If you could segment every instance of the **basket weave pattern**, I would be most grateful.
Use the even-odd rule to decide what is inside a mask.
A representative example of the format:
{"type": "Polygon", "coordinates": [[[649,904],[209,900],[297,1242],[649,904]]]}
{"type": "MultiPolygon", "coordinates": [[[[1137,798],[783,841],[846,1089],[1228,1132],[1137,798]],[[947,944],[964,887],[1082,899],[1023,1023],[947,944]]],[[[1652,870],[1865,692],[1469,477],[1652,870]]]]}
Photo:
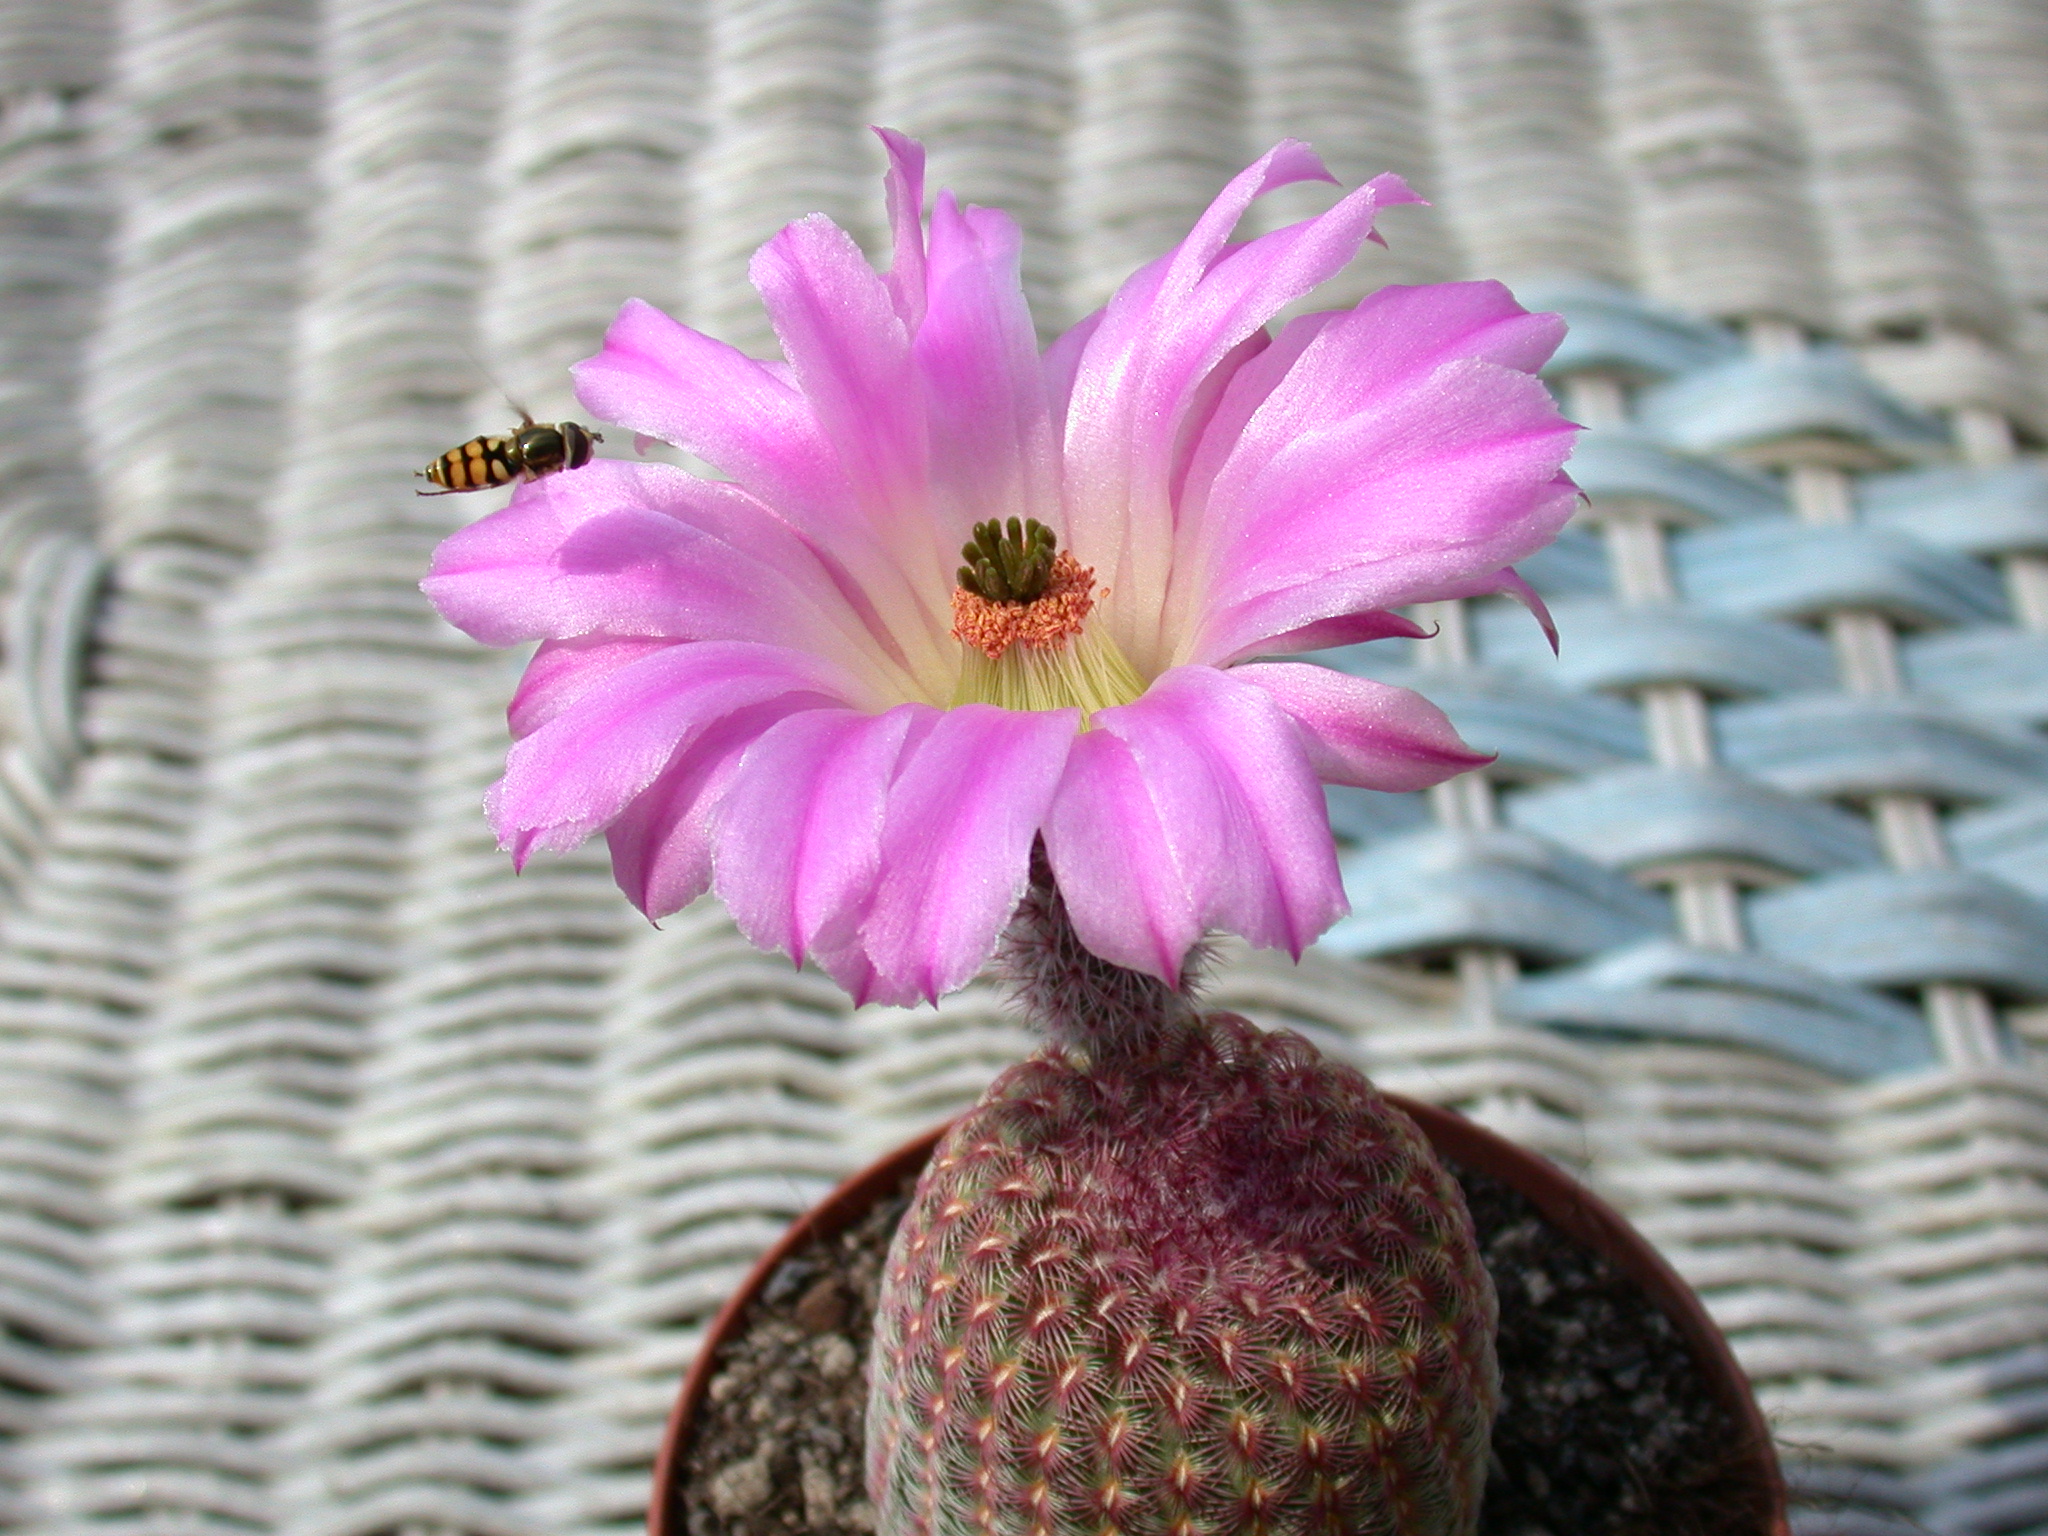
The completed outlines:
{"type": "MultiPolygon", "coordinates": [[[[1493,274],[1574,324],[1553,381],[1588,434],[1586,519],[1526,572],[1559,614],[1562,661],[1491,601],[1443,607],[1438,639],[1331,661],[1419,679],[1499,766],[1430,796],[1337,802],[1355,914],[1300,968],[1229,954],[1215,1001],[1348,1053],[1388,1088],[1456,1106],[1589,1174],[1707,1297],[1780,1428],[1813,1532],[2014,1532],[2048,1526],[2048,755],[2048,481],[2034,456],[2048,343],[2048,24],[2033,0],[0,0],[0,1448],[0,1524],[67,1536],[520,1536],[636,1528],[661,1419],[706,1319],[784,1223],[865,1158],[960,1107],[1026,1042],[978,989],[926,1011],[849,1014],[829,984],[750,951],[710,906],[646,929],[590,851],[512,876],[476,811],[499,758],[512,668],[441,627],[414,586],[436,539],[491,498],[415,500],[411,472],[456,441],[510,420],[479,361],[543,421],[573,414],[563,371],[631,293],[765,351],[744,257],[784,220],[821,208],[870,241],[880,210],[869,120],[925,136],[936,182],[1021,217],[1033,304],[1049,330],[1084,314],[1274,137],[1310,138],[1345,180],[1397,169],[1435,204],[1397,212],[1331,301],[1389,282],[1493,274]]],[[[1292,187],[1256,215],[1270,228],[1327,194],[1292,187]]]]}

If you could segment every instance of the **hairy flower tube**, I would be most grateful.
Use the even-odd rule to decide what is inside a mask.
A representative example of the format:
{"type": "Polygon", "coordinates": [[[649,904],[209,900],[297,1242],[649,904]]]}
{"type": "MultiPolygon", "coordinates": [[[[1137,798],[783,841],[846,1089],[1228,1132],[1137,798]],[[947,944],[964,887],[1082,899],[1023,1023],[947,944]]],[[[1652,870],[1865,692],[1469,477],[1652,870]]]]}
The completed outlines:
{"type": "Polygon", "coordinates": [[[893,260],[878,275],[849,236],[820,214],[793,223],[761,248],[751,267],[787,361],[761,362],[633,301],[575,377],[593,415],[687,450],[724,478],[611,460],[521,486],[508,506],[445,541],[424,588],[448,620],[490,645],[541,641],[508,713],[516,742],[487,808],[515,860],[606,832],[620,885],[653,918],[715,889],[752,942],[818,963],[860,1001],[934,999],[980,971],[1022,896],[1039,839],[1079,940],[1109,963],[1173,982],[1205,931],[1298,952],[1346,910],[1320,783],[1415,791],[1483,761],[1420,695],[1279,656],[1418,629],[1393,610],[1422,601],[1523,589],[1510,566],[1556,536],[1577,494],[1562,470],[1574,433],[1535,376],[1563,330],[1489,282],[1381,288],[1353,308],[1267,324],[1353,258],[1382,207],[1417,200],[1397,176],[1381,176],[1315,217],[1242,242],[1231,237],[1253,199],[1287,183],[1332,178],[1305,144],[1284,141],[1229,183],[1188,236],[1040,354],[1019,279],[1020,231],[1007,215],[940,196],[924,222],[921,148],[885,131],[893,260]]]}

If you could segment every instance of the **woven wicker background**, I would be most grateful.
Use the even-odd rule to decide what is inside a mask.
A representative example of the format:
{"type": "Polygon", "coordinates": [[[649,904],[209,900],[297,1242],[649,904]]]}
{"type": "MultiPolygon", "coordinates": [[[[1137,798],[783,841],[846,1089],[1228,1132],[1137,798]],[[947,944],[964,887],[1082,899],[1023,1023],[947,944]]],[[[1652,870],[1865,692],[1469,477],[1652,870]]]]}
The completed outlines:
{"type": "MultiPolygon", "coordinates": [[[[871,241],[880,211],[871,120],[925,136],[938,182],[1023,219],[1032,298],[1048,332],[1085,313],[1274,137],[1308,137],[1347,180],[1396,168],[1431,197],[1334,288],[1492,274],[1574,321],[1554,378],[1588,437],[1586,520],[1527,571],[1560,613],[1563,661],[1493,603],[1442,606],[1440,639],[1330,660],[1426,682],[1498,766],[1431,795],[1335,801],[1356,913],[1299,967],[1235,957],[1221,999],[1355,1054],[1389,1086],[1459,1106],[1583,1169],[1629,1209],[1706,1295],[1783,1430],[1809,1533],[2048,1531],[2048,480],[2033,453],[2048,346],[2048,6],[2016,0],[0,0],[0,1523],[69,1536],[519,1536],[632,1528],[661,1416],[706,1317],[780,1225],[866,1155],[956,1107],[1027,1042],[984,994],[851,1017],[831,986],[750,952],[709,905],[649,930],[589,854],[511,874],[480,821],[516,659],[483,654],[433,619],[414,587],[435,539],[497,498],[415,499],[411,472],[457,439],[508,423],[493,376],[547,419],[570,410],[564,372],[634,293],[752,348],[767,345],[743,261],[781,221],[822,208],[871,241]]],[[[1282,223],[1326,193],[1290,188],[1256,216],[1282,223]]]]}

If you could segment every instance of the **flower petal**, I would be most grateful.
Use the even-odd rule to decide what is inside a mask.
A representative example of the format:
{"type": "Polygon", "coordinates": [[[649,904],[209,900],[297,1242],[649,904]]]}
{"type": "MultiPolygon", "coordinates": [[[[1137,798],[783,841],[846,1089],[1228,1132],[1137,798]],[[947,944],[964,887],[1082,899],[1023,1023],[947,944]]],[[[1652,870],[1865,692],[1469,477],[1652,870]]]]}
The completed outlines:
{"type": "Polygon", "coordinates": [[[1056,441],[1064,441],[1069,403],[1082,357],[1089,342],[1103,321],[1106,311],[1098,309],[1066,330],[1047,347],[1041,359],[1041,371],[1048,398],[1056,441]]]}
{"type": "Polygon", "coordinates": [[[857,935],[840,946],[819,946],[810,957],[847,994],[856,1008],[872,1002],[912,1003],[918,1000],[914,993],[907,996],[883,995],[877,971],[857,935]]]}
{"type": "Polygon", "coordinates": [[[687,907],[708,889],[712,872],[713,839],[724,797],[740,775],[744,755],[763,733],[795,711],[808,711],[816,696],[792,695],[738,709],[714,721],[681,748],[653,784],[635,798],[606,830],[616,881],[631,902],[652,920],[687,907]]]}
{"type": "Polygon", "coordinates": [[[1021,233],[1012,219],[991,209],[960,210],[949,192],[939,195],[931,223],[928,310],[913,347],[927,402],[931,464],[931,513],[949,550],[968,540],[974,524],[985,519],[1038,518],[1065,539],[1051,418],[1030,312],[1020,283],[1021,233]]]}
{"type": "Polygon", "coordinates": [[[1159,660],[1159,610],[1171,567],[1174,524],[1171,484],[1186,441],[1187,418],[1209,373],[1285,306],[1346,265],[1364,241],[1381,205],[1418,200],[1396,176],[1379,177],[1319,216],[1229,248],[1229,232],[1252,199],[1275,186],[1328,174],[1307,146],[1287,140],[1232,181],[1175,253],[1138,274],[1114,297],[1082,357],[1073,388],[1065,439],[1068,499],[1076,556],[1105,578],[1113,593],[1105,612],[1116,640],[1142,669],[1159,660]]]}
{"type": "Polygon", "coordinates": [[[1177,594],[1189,585],[1191,559],[1207,554],[1214,541],[1210,531],[1214,521],[1201,516],[1208,489],[1240,443],[1251,420],[1286,379],[1305,352],[1327,327],[1345,318],[1343,311],[1322,311],[1296,317],[1283,326],[1271,344],[1231,374],[1216,407],[1190,451],[1188,465],[1182,478],[1173,590],[1177,594]]]}
{"type": "Polygon", "coordinates": [[[1277,656],[1357,644],[1384,638],[1427,639],[1435,633],[1402,615],[1387,610],[1371,610],[1320,620],[1282,634],[1263,638],[1246,647],[1242,652],[1221,658],[1214,664],[1228,668],[1252,655],[1277,656]]]}
{"type": "Polygon", "coordinates": [[[1299,436],[1260,469],[1235,482],[1227,472],[1211,491],[1204,513],[1229,528],[1192,582],[1206,580],[1195,622],[1179,636],[1177,654],[1192,661],[1242,653],[1262,638],[1345,613],[1431,600],[1471,589],[1553,539],[1577,507],[1577,489],[1558,472],[1576,430],[1561,419],[1538,381],[1483,361],[1455,363],[1374,410],[1299,436]]]}
{"type": "Polygon", "coordinates": [[[881,876],[860,940],[878,975],[872,995],[886,1001],[932,1000],[970,980],[988,956],[1026,887],[1029,851],[1059,780],[1079,724],[1079,711],[1021,712],[974,704],[945,711],[906,755],[889,795],[881,843],[881,876]]]}
{"type": "Polygon", "coordinates": [[[906,705],[880,715],[820,708],[788,716],[762,735],[749,750],[740,776],[721,808],[716,854],[717,890],[743,933],[760,948],[781,950],[800,963],[813,948],[844,948],[864,912],[876,878],[887,793],[905,748],[931,729],[940,712],[930,706],[906,705]]]}
{"type": "Polygon", "coordinates": [[[887,213],[893,241],[893,261],[885,279],[895,310],[904,325],[914,334],[924,316],[926,301],[926,253],[922,217],[926,155],[922,144],[893,129],[877,127],[872,130],[882,143],[889,162],[885,183],[887,213]]]}
{"type": "Polygon", "coordinates": [[[851,236],[820,214],[786,226],[755,254],[750,269],[792,370],[838,460],[856,510],[828,545],[869,595],[932,693],[949,686],[957,667],[957,644],[950,639],[950,605],[957,540],[948,540],[926,512],[928,469],[926,404],[911,352],[911,334],[895,310],[888,286],[869,266],[851,236]]]}
{"type": "MultiPolygon", "coordinates": [[[[1462,576],[1434,584],[1412,601],[1425,602],[1486,596],[1507,596],[1525,608],[1538,623],[1555,655],[1559,648],[1559,637],[1554,620],[1543,598],[1512,567],[1499,570],[1462,576]]],[[[1318,626],[1344,624],[1347,620],[1319,621],[1318,626]]],[[[1577,496],[1577,489],[1564,479],[1561,484],[1577,496]]],[[[1433,632],[1419,631],[1417,637],[1427,638],[1433,632]]]]}
{"type": "MultiPolygon", "coordinates": [[[[1392,610],[1367,609],[1320,619],[1280,634],[1256,636],[1237,651],[1214,659],[1210,664],[1229,668],[1255,655],[1272,657],[1358,644],[1384,638],[1428,639],[1436,632],[1392,610]]],[[[1543,598],[1511,568],[1448,581],[1428,588],[1413,600],[1418,602],[1506,594],[1529,610],[1543,631],[1555,654],[1560,642],[1554,621],[1543,598]]]]}
{"type": "Polygon", "coordinates": [[[1081,939],[1092,949],[1122,964],[1174,980],[1191,935],[1212,927],[1239,934],[1257,946],[1285,948],[1296,955],[1346,909],[1321,789],[1297,726],[1265,690],[1210,667],[1184,667],[1163,674],[1139,701],[1093,714],[1089,736],[1104,735],[1121,742],[1129,757],[1111,748],[1078,744],[1046,825],[1048,855],[1081,939]],[[1138,797],[1150,799],[1151,815],[1138,814],[1138,797]]]}
{"type": "Polygon", "coordinates": [[[850,507],[850,491],[831,446],[803,394],[764,364],[673,319],[643,301],[630,298],[608,330],[601,351],[572,368],[579,400],[597,417],[684,448],[816,537],[829,533],[850,507]]]}
{"type": "Polygon", "coordinates": [[[1262,688],[1297,725],[1313,770],[1322,781],[1396,793],[1417,791],[1494,760],[1492,755],[1469,748],[1440,709],[1415,691],[1305,663],[1250,664],[1232,669],[1230,678],[1262,688]]]}
{"type": "Polygon", "coordinates": [[[746,641],[797,646],[848,660],[879,687],[900,693],[905,672],[891,651],[887,631],[848,601],[840,584],[803,536],[734,485],[704,479],[668,465],[599,461],[576,473],[556,475],[522,487],[508,506],[451,535],[437,550],[423,589],[448,620],[489,645],[597,633],[746,641]]]}
{"type": "MultiPolygon", "coordinates": [[[[1190,491],[1204,494],[1220,471],[1242,478],[1303,438],[1343,421],[1383,409],[1388,402],[1461,362],[1480,362],[1525,375],[1535,374],[1563,336],[1560,316],[1525,312],[1499,283],[1477,282],[1381,288],[1350,311],[1300,317],[1285,328],[1272,356],[1238,382],[1191,479],[1190,491]]],[[[1228,520],[1190,510],[1184,529],[1198,548],[1230,526],[1228,520]]]]}
{"type": "Polygon", "coordinates": [[[1498,573],[1495,584],[1484,590],[1490,594],[1507,595],[1523,605],[1537,621],[1555,656],[1560,650],[1560,637],[1553,617],[1544,600],[1529,583],[1510,567],[1498,573]]]}
{"type": "Polygon", "coordinates": [[[1242,370],[1190,472],[1169,619],[1178,658],[1209,660],[1244,653],[1265,638],[1346,613],[1431,599],[1495,574],[1552,538],[1573,509],[1574,491],[1559,473],[1576,431],[1528,369],[1540,365],[1561,332],[1555,316],[1529,315],[1496,283],[1381,289],[1349,313],[1321,325],[1276,383],[1266,357],[1242,370]]]}
{"type": "MultiPolygon", "coordinates": [[[[1533,494],[1512,481],[1486,485],[1488,465],[1468,462],[1462,500],[1447,497],[1446,521],[1493,522],[1490,535],[1468,534],[1466,542],[1431,546],[1417,538],[1408,549],[1343,564],[1291,587],[1257,594],[1211,613],[1183,648],[1192,658],[1204,661],[1263,653],[1268,641],[1341,616],[1393,606],[1511,590],[1502,577],[1503,561],[1518,559],[1549,542],[1570,518],[1579,500],[1576,486],[1558,476],[1533,494]]],[[[1404,489],[1413,503],[1429,496],[1427,477],[1390,475],[1381,495],[1370,496],[1375,509],[1388,507],[1404,489]]],[[[1340,534],[1328,525],[1342,521],[1341,512],[1323,522],[1332,547],[1341,552],[1340,534]]],[[[1296,546],[1305,546],[1313,538],[1313,526],[1297,530],[1296,546]]]]}
{"type": "Polygon", "coordinates": [[[892,509],[915,511],[923,489],[925,449],[922,410],[910,356],[911,332],[894,310],[887,283],[871,268],[852,237],[823,215],[812,215],[786,226],[757,251],[749,267],[797,383],[815,411],[861,505],[872,516],[892,509]]]}
{"type": "Polygon", "coordinates": [[[1168,769],[1186,780],[1174,787],[1155,784],[1147,776],[1130,744],[1110,730],[1093,729],[1077,738],[1044,828],[1047,849],[1072,920],[1087,948],[1113,963],[1177,984],[1186,954],[1202,937],[1213,890],[1223,816],[1208,773],[1187,763],[1169,762],[1168,769]]]}
{"type": "Polygon", "coordinates": [[[684,642],[659,638],[633,637],[582,636],[543,642],[529,661],[506,712],[512,738],[521,739],[548,722],[616,672],[650,654],[684,642]]]}
{"type": "Polygon", "coordinates": [[[616,818],[704,734],[729,714],[779,700],[792,700],[791,708],[844,703],[845,678],[825,660],[787,649],[737,642],[707,642],[665,647],[616,669],[512,747],[505,776],[487,795],[486,804],[501,837],[508,845],[525,833],[530,846],[567,849],[616,818]]]}
{"type": "Polygon", "coordinates": [[[1193,461],[1194,450],[1219,415],[1229,385],[1241,372],[1271,347],[1271,339],[1263,329],[1253,331],[1202,378],[1189,400],[1182,422],[1169,476],[1168,496],[1177,509],[1193,461]]]}
{"type": "MultiPolygon", "coordinates": [[[[1235,369],[1219,368],[1211,379],[1222,383],[1221,391],[1189,448],[1175,486],[1176,507],[1175,560],[1161,614],[1162,632],[1168,643],[1191,632],[1208,588],[1206,562],[1219,541],[1209,532],[1203,514],[1207,491],[1258,410],[1286,378],[1304,352],[1326,326],[1342,318],[1342,311],[1323,311],[1297,317],[1285,324],[1270,344],[1243,358],[1235,369]]],[[[1227,665],[1237,657],[1213,658],[1214,664],[1227,665]]],[[[1251,647],[1245,654],[1277,647],[1262,645],[1251,647]]]]}

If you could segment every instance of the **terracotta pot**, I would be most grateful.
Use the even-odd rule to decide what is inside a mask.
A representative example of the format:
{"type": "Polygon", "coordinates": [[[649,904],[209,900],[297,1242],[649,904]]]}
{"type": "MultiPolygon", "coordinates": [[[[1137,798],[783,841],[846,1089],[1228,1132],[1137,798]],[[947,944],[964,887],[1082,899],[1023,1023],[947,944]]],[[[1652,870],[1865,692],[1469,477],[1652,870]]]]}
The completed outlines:
{"type": "MultiPolygon", "coordinates": [[[[1414,1119],[1440,1155],[1464,1167],[1497,1178],[1527,1199],[1551,1225],[1596,1251],[1641,1288],[1669,1318],[1691,1350],[1714,1395],[1739,1427],[1739,1457],[1751,1464],[1754,1479],[1769,1489],[1770,1536],[1787,1536],[1786,1491],[1768,1426],[1726,1341],[1690,1287],[1618,1212],[1557,1166],[1452,1111],[1389,1093],[1385,1098],[1414,1119]]],[[[942,1125],[896,1150],[845,1182],[792,1226],[762,1258],[716,1316],[683,1383],[662,1440],[654,1470],[648,1536],[688,1536],[679,1518],[675,1480],[721,1346],[736,1333],[746,1310],[783,1260],[815,1238],[830,1238],[853,1226],[879,1201],[923,1168],[947,1128],[942,1125]]]]}

